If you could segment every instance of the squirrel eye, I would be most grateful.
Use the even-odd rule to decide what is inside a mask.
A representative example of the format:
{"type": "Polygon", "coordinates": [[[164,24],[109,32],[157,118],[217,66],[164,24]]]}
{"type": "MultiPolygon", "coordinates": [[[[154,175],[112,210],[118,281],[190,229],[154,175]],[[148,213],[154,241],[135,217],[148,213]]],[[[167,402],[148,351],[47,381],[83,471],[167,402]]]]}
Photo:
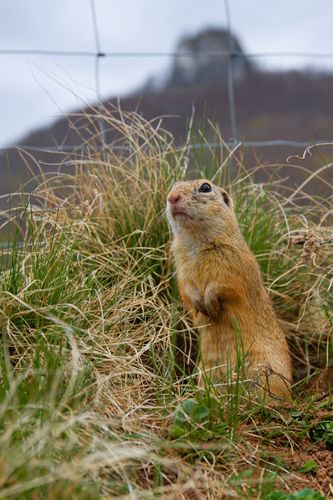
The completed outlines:
{"type": "Polygon", "coordinates": [[[200,187],[198,191],[202,193],[207,193],[212,191],[212,189],[211,185],[207,183],[203,183],[200,187]]]}

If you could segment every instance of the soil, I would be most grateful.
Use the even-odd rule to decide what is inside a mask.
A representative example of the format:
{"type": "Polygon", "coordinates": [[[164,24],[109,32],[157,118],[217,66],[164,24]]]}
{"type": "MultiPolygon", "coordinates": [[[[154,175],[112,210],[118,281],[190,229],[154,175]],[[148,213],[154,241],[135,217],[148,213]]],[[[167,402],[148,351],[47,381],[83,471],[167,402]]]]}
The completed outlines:
{"type": "Polygon", "coordinates": [[[288,480],[288,485],[292,491],[296,491],[306,488],[311,488],[328,498],[333,498],[333,452],[327,449],[325,443],[312,443],[309,439],[305,438],[299,442],[297,447],[292,451],[287,451],[280,448],[280,452],[275,448],[270,451],[270,455],[283,460],[285,467],[292,475],[288,480]],[[314,460],[317,466],[316,470],[306,473],[299,472],[300,470],[308,460],[314,460]]]}

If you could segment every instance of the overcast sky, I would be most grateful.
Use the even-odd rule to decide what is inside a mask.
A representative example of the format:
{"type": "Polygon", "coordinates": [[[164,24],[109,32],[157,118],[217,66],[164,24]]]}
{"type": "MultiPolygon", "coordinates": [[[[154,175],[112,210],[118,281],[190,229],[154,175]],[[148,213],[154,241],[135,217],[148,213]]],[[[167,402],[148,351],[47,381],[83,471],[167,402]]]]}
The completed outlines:
{"type": "MultiPolygon", "coordinates": [[[[49,123],[63,113],[95,99],[94,60],[75,57],[0,55],[2,66],[0,85],[1,108],[0,119],[0,146],[10,143],[18,143],[25,133],[42,125],[49,123]]],[[[223,0],[95,0],[101,46],[101,50],[107,52],[172,51],[183,34],[192,34],[207,26],[225,26],[226,19],[223,0]]],[[[333,0],[281,0],[277,1],[257,0],[229,0],[232,28],[247,52],[314,52],[333,53],[332,25],[333,21],[333,0]]],[[[89,0],[2,0],[0,15],[0,49],[34,49],[95,51],[95,41],[89,0]]],[[[164,71],[171,62],[167,57],[150,58],[115,58],[101,60],[101,90],[103,96],[123,95],[141,86],[149,76],[164,71]]],[[[313,67],[333,71],[333,59],[281,58],[266,58],[259,61],[268,69],[313,67]]]]}

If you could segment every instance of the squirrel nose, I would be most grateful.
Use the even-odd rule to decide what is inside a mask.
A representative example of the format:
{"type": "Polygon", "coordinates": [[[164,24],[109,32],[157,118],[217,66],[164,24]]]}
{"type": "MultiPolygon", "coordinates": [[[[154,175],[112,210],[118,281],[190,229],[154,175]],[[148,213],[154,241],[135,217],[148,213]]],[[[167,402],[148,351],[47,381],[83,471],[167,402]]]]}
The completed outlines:
{"type": "Polygon", "coordinates": [[[176,204],[181,198],[181,197],[180,193],[175,192],[171,192],[168,196],[168,198],[167,198],[170,204],[176,204]]]}

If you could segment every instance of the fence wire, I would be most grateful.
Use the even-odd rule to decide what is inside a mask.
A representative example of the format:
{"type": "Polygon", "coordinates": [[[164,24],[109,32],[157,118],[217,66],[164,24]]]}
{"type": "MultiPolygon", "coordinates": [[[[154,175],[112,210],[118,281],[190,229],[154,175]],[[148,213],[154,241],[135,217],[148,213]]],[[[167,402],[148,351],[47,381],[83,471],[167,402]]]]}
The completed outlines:
{"type": "MultiPolygon", "coordinates": [[[[294,141],[282,139],[259,141],[250,141],[234,140],[232,139],[228,141],[224,141],[224,144],[230,147],[242,147],[246,148],[267,147],[278,147],[311,148],[327,146],[333,146],[333,141],[327,140],[305,141],[294,141]]],[[[79,145],[40,146],[24,145],[13,145],[0,148],[0,152],[18,150],[30,152],[49,153],[79,152],[87,148],[87,143],[79,145]]],[[[182,145],[174,147],[178,151],[184,150],[207,149],[216,149],[220,148],[224,145],[216,142],[210,143],[198,143],[182,145]]],[[[133,151],[130,147],[111,144],[103,144],[99,146],[94,146],[95,149],[102,150],[122,151],[127,150],[133,151]]]]}

